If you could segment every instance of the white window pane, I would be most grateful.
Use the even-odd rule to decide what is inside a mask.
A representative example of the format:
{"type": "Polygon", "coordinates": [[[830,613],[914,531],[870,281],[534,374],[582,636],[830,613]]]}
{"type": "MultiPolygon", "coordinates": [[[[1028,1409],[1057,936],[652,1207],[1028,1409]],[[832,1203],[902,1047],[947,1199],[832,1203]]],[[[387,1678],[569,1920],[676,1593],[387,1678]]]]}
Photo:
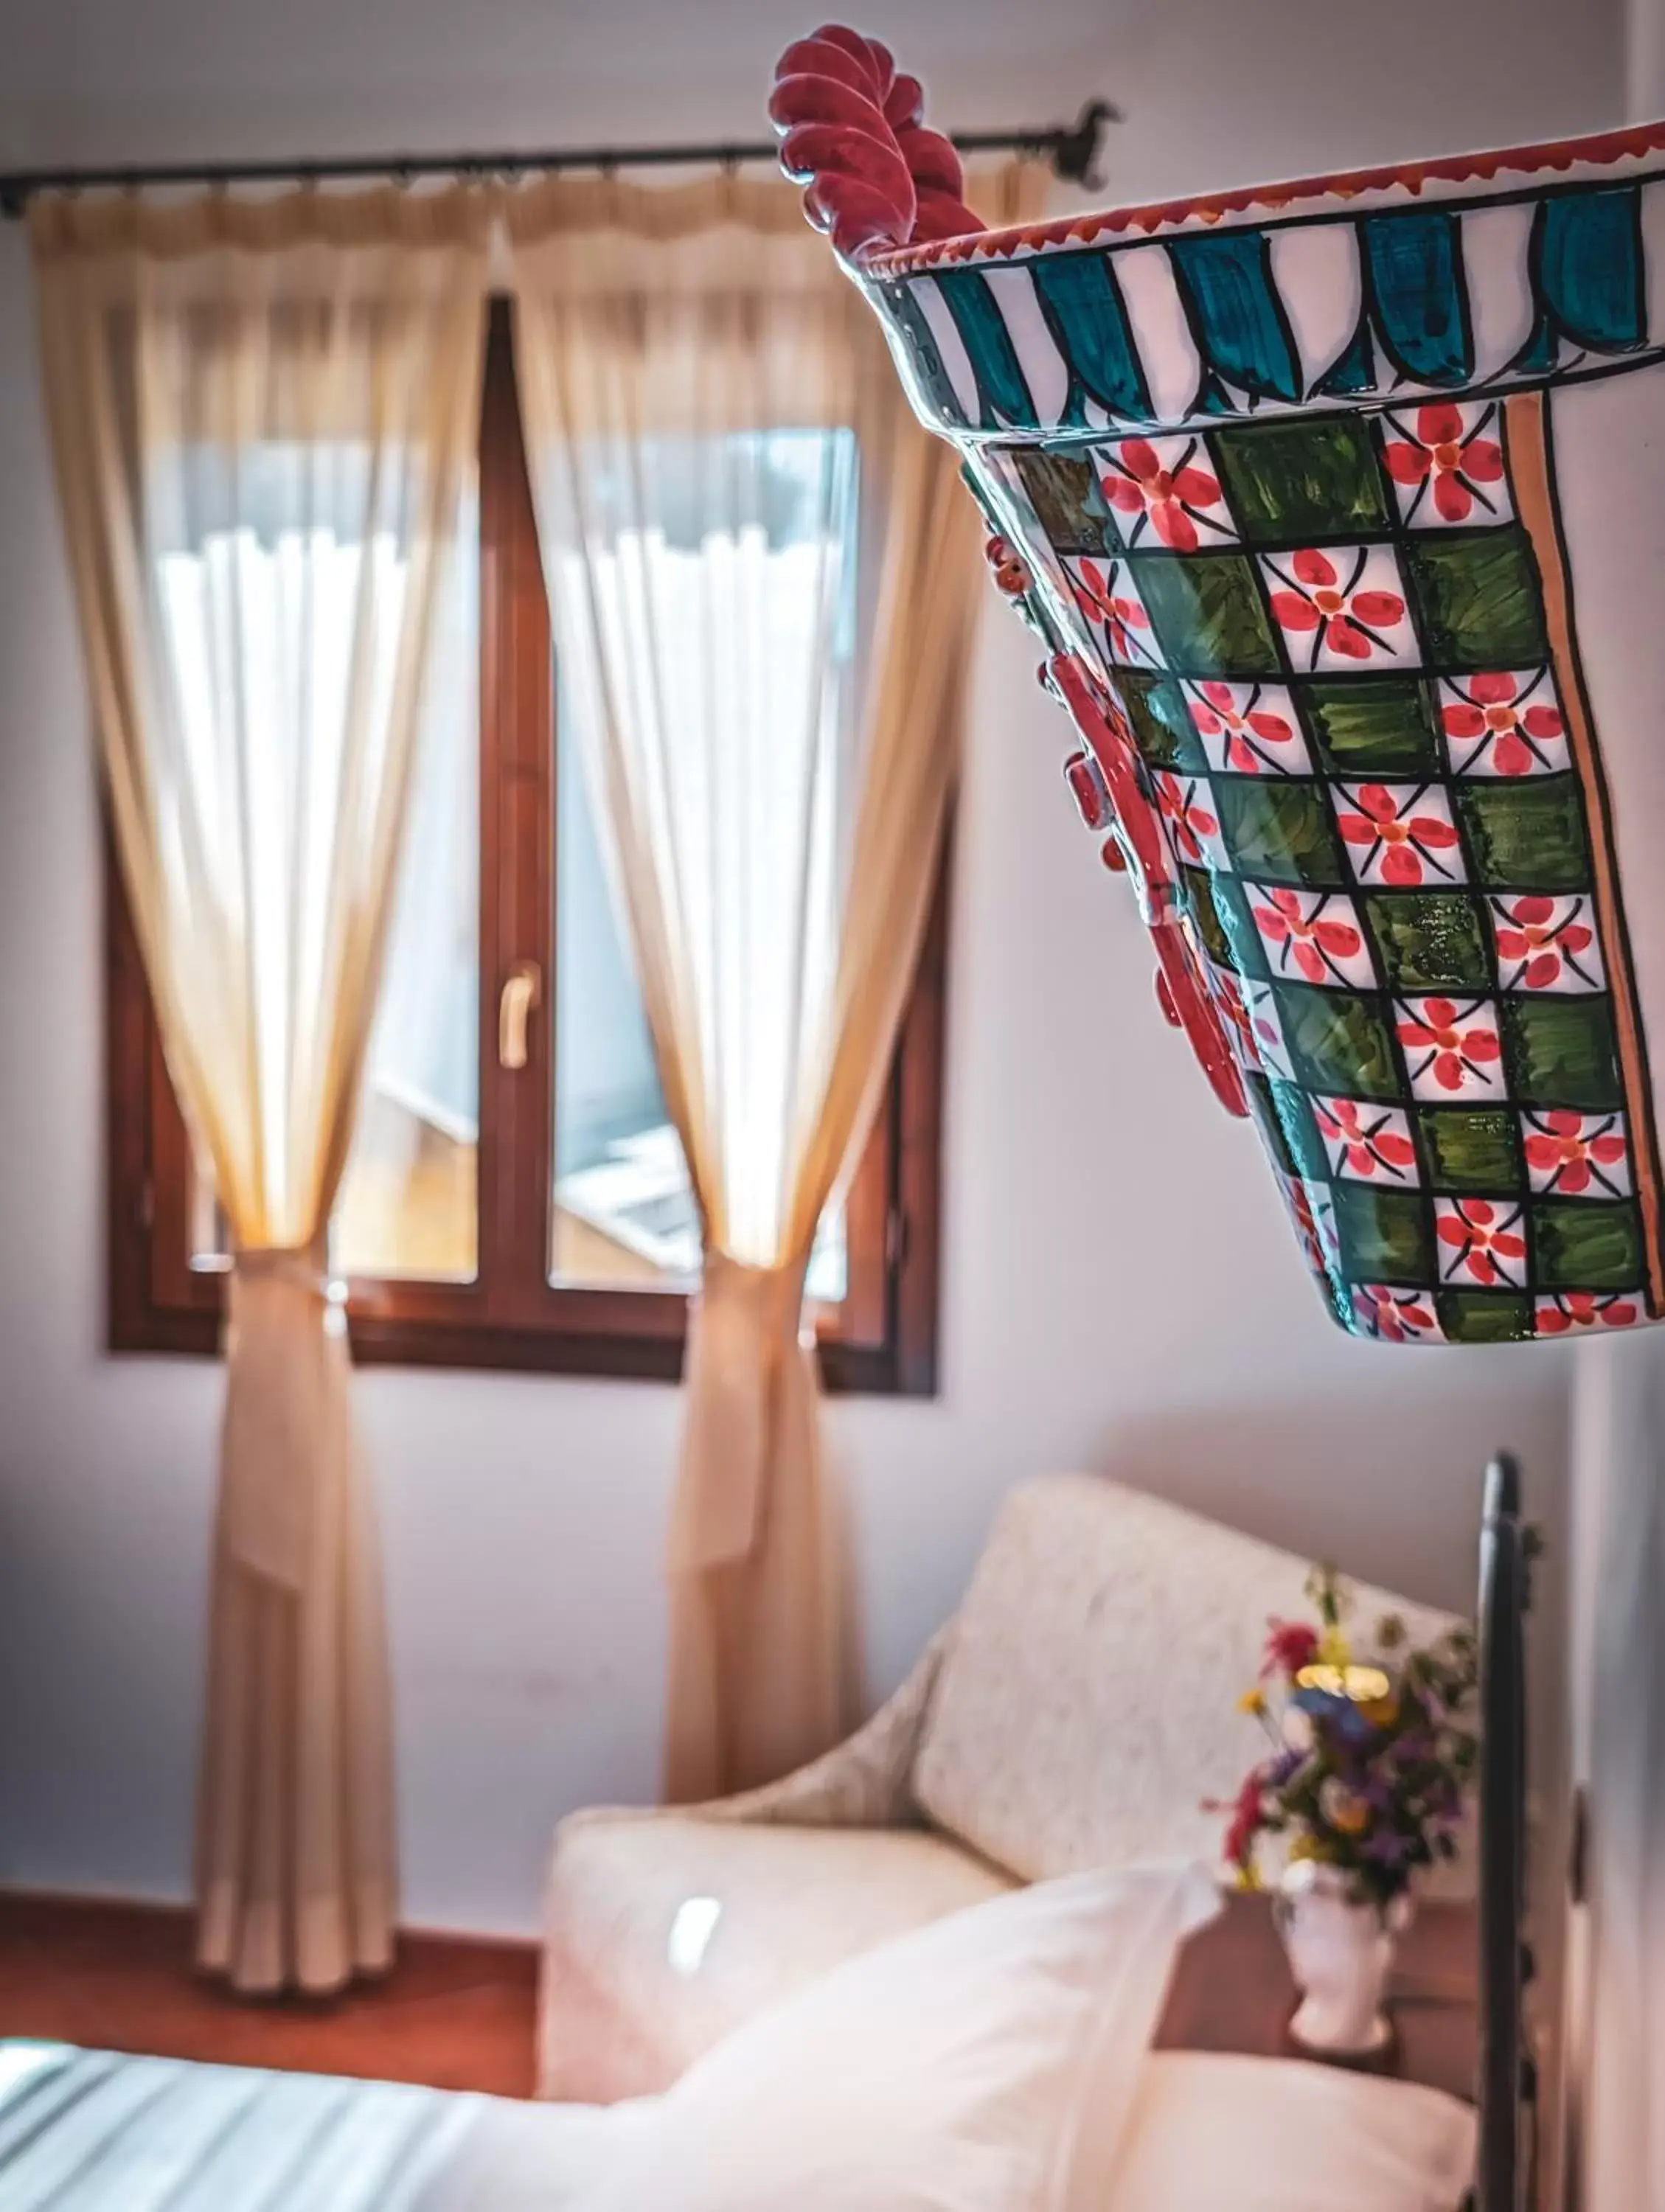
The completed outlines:
{"type": "MultiPolygon", "coordinates": [[[[728,438],[720,456],[676,440],[654,441],[643,474],[657,489],[648,526],[638,526],[635,500],[623,495],[603,591],[629,592],[650,574],[659,623],[696,624],[685,641],[659,637],[665,665],[704,668],[716,733],[726,722],[804,695],[803,655],[815,650],[830,548],[841,580],[834,687],[846,693],[858,630],[855,454],[849,432],[795,431],[728,438]],[[708,524],[702,488],[736,470],[761,489],[738,536],[708,524]],[[744,633],[750,647],[743,665],[716,649],[744,633]]],[[[554,1280],[686,1288],[699,1273],[700,1226],[679,1143],[665,1112],[630,955],[615,908],[582,766],[588,684],[563,690],[557,708],[555,1182],[550,1271],[554,1280]]],[[[797,1011],[830,976],[848,811],[842,789],[816,810],[827,847],[816,852],[808,905],[827,922],[801,949],[783,932],[774,965],[769,944],[750,948],[744,1032],[720,1040],[725,1063],[750,1071],[742,1092],[772,1103],[754,1143],[778,1147],[781,1117],[772,1103],[790,1095],[797,1011]],[[799,951],[817,971],[805,988],[797,965],[799,951]],[[758,1009],[779,1005],[778,1036],[758,1009]],[[774,1048],[781,1065],[759,1063],[774,1048]]],[[[775,787],[753,765],[732,798],[747,810],[737,847],[757,876],[752,911],[791,909],[791,893],[768,879],[772,854],[795,853],[797,823],[777,841],[757,811],[804,804],[789,777],[775,787]]],[[[810,1272],[810,1295],[829,1304],[844,1298],[847,1273],[842,1215],[823,1222],[810,1272]]],[[[693,807],[708,804],[705,774],[732,774],[734,764],[691,750],[681,763],[693,807]]],[[[714,923],[686,881],[691,957],[714,947],[714,923]]]]}
{"type": "Polygon", "coordinates": [[[459,549],[435,610],[433,649],[404,848],[354,1146],[332,1221],[331,1263],[344,1274],[434,1279],[471,1279],[477,1268],[479,806],[477,518],[471,492],[459,528],[459,549]]]}

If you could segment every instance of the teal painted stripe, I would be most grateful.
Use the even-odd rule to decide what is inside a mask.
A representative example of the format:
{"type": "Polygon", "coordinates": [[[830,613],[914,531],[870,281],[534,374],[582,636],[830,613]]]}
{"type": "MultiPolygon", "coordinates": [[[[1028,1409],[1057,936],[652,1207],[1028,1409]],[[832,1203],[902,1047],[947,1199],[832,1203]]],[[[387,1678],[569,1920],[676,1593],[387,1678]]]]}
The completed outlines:
{"type": "Polygon", "coordinates": [[[1577,344],[1602,352],[1625,351],[1644,343],[1646,337],[1645,276],[1638,188],[1626,185],[1553,199],[1545,204],[1534,236],[1533,273],[1541,297],[1556,325],[1577,344]]]}
{"type": "Polygon", "coordinates": [[[915,297],[912,285],[903,283],[884,288],[885,306],[902,329],[915,374],[929,404],[947,422],[957,424],[964,422],[964,410],[945,365],[929,324],[915,297]]]}
{"type": "Polygon", "coordinates": [[[1073,399],[1079,388],[1111,414],[1137,421],[1152,421],[1155,411],[1124,302],[1107,255],[1085,254],[1037,256],[1030,264],[1042,309],[1071,372],[1073,399]]]}
{"type": "Polygon", "coordinates": [[[1433,210],[1372,216],[1362,223],[1365,262],[1375,303],[1377,330],[1382,346],[1407,376],[1436,386],[1458,386],[1473,375],[1474,360],[1460,247],[1459,220],[1454,214],[1433,210]]]}
{"type": "Polygon", "coordinates": [[[1260,397],[1293,402],[1302,398],[1299,365],[1285,314],[1272,279],[1268,242],[1263,232],[1232,232],[1212,236],[1192,236],[1173,240],[1168,249],[1204,358],[1226,383],[1260,397]]]}
{"type": "Polygon", "coordinates": [[[1039,428],[1035,405],[1003,319],[984,277],[978,270],[963,270],[937,271],[935,281],[965,343],[977,380],[981,403],[981,428],[1039,428]]]}

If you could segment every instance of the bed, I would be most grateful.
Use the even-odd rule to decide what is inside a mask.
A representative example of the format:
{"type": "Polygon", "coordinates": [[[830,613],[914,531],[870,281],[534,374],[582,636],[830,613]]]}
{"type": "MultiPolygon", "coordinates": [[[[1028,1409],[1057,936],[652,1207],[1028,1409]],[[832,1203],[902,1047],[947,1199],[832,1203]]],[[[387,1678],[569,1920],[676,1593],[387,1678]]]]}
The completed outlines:
{"type": "MultiPolygon", "coordinates": [[[[615,2201],[608,2179],[655,2124],[654,2100],[605,2109],[533,2105],[416,2087],[15,2043],[0,2045],[0,2212],[586,2212],[592,2201],[615,2201]]],[[[1484,1733],[1480,1804],[1479,2003],[1474,2212],[1522,2212],[1532,2167],[1534,2086],[1522,2032],[1522,1994],[1531,1965],[1523,1943],[1525,1726],[1524,1613],[1528,1601],[1527,1554],[1515,1464],[1502,1457],[1488,1470],[1480,1554],[1480,1692],[1484,1733]]],[[[1173,2002],[1157,2044],[1176,2039],[1173,2002]]]]}

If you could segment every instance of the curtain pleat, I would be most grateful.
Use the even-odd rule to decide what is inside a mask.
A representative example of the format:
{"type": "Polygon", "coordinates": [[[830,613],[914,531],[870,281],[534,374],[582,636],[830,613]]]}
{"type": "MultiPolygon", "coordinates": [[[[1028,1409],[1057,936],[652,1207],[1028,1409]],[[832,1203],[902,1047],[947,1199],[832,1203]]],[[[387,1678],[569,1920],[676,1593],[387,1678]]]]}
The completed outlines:
{"type": "Polygon", "coordinates": [[[436,587],[453,544],[477,425],[490,197],[465,187],[437,193],[296,191],[263,200],[41,199],[31,210],[46,392],[64,526],[115,839],[171,1076],[234,1245],[198,1828],[199,1960],[245,1990],[327,1990],[390,1961],[397,1901],[388,1685],[373,1502],[354,1433],[343,1311],[326,1276],[326,1225],[349,1147],[386,935],[436,587]]]}
{"type": "MultiPolygon", "coordinates": [[[[685,1358],[686,1421],[668,1546],[671,1623],[664,1784],[672,1800],[706,1798],[766,1780],[827,1748],[844,1729],[851,1666],[803,1289],[819,1224],[842,1194],[880,1098],[921,937],[958,757],[963,666],[979,594],[978,526],[951,448],[926,434],[908,410],[878,323],[786,184],[721,177],[671,190],[554,179],[509,199],[520,394],[562,680],[586,739],[587,771],[636,965],[666,1106],[680,1137],[703,1225],[704,1263],[685,1358]]],[[[997,221],[1038,212],[1044,174],[1025,163],[985,181],[984,203],[997,221]]]]}

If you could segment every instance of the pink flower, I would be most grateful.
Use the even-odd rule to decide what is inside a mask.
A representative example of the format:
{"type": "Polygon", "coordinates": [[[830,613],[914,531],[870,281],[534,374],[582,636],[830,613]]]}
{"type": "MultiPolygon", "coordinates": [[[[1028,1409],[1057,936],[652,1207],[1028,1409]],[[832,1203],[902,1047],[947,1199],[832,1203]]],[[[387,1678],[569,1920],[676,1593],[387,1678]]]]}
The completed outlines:
{"type": "Polygon", "coordinates": [[[1476,1281],[1488,1285],[1508,1277],[1498,1261],[1519,1262],[1526,1258],[1526,1243],[1511,1224],[1519,1219],[1518,1210],[1500,1220],[1498,1207],[1484,1199],[1463,1199],[1451,1201],[1451,1210],[1440,1217],[1436,1231],[1441,1242],[1456,1249],[1459,1262],[1476,1281]]]}
{"type": "Polygon", "coordinates": [[[1305,549],[1291,556],[1288,576],[1274,560],[1267,563],[1288,588],[1271,593],[1272,611],[1285,631],[1314,634],[1311,662],[1316,667],[1321,645],[1348,659],[1364,660],[1392,649],[1382,632],[1396,626],[1406,616],[1405,600],[1397,594],[1379,589],[1357,589],[1368,557],[1364,549],[1355,553],[1349,579],[1345,584],[1330,557],[1317,549],[1305,549]]]}
{"type": "Polygon", "coordinates": [[[1190,439],[1180,459],[1170,468],[1164,465],[1154,447],[1145,438],[1132,438],[1110,451],[1110,471],[1101,480],[1105,495],[1120,512],[1147,516],[1156,534],[1170,548],[1183,552],[1195,551],[1200,542],[1194,511],[1218,503],[1221,487],[1212,472],[1191,464],[1200,441],[1190,439]]]}
{"type": "Polygon", "coordinates": [[[1458,832],[1450,822],[1434,814],[1408,812],[1421,795],[1420,790],[1403,803],[1405,813],[1387,787],[1371,782],[1357,788],[1357,811],[1339,811],[1337,819],[1341,836],[1347,842],[1369,848],[1360,872],[1380,854],[1378,874],[1384,884],[1402,887],[1421,884],[1428,866],[1449,881],[1453,872],[1441,866],[1435,854],[1458,847],[1458,832]]]}
{"type": "Polygon", "coordinates": [[[1488,1022],[1473,1020],[1461,1012],[1456,1002],[1441,996],[1422,1000],[1419,1014],[1407,1013],[1396,1022],[1398,1036],[1408,1054],[1419,1053],[1426,1055],[1409,1070],[1413,1082],[1430,1072],[1440,1088],[1455,1092],[1462,1089],[1466,1075],[1482,1076],[1486,1066],[1501,1059],[1501,1046],[1497,1030],[1488,1022]]]}
{"type": "Polygon", "coordinates": [[[1319,1645],[1318,1632],[1308,1623],[1273,1620],[1264,1649],[1261,1674],[1263,1680],[1279,1671],[1292,1680],[1316,1659],[1319,1645]]]}
{"type": "Polygon", "coordinates": [[[1115,592],[1115,583],[1119,564],[1112,563],[1107,574],[1089,558],[1079,562],[1079,576],[1072,578],[1072,586],[1079,605],[1089,621],[1102,623],[1107,633],[1110,657],[1124,661],[1152,658],[1147,649],[1132,636],[1133,630],[1149,630],[1149,617],[1137,599],[1115,592]]]}
{"type": "Polygon", "coordinates": [[[1382,1286],[1361,1285],[1354,1290],[1354,1309],[1362,1326],[1380,1339],[1398,1344],[1432,1332],[1437,1327],[1433,1311],[1415,1294],[1400,1295],[1382,1286]]]}
{"type": "Polygon", "coordinates": [[[1538,1334],[1555,1335],[1577,1328],[1600,1326],[1619,1328],[1633,1325],[1638,1318],[1638,1310],[1633,1300],[1619,1296],[1600,1297],[1589,1291],[1560,1292],[1552,1304],[1540,1304],[1535,1318],[1538,1334]]]}
{"type": "Polygon", "coordinates": [[[1181,858],[1194,865],[1202,865],[1206,858],[1203,842],[1218,835],[1218,819],[1209,811],[1198,794],[1207,790],[1196,778],[1183,778],[1168,772],[1158,772],[1153,778],[1160,812],[1170,824],[1175,844],[1181,858]]]}
{"type": "Polygon", "coordinates": [[[1502,448],[1495,440],[1482,434],[1495,416],[1495,406],[1488,406],[1474,429],[1465,432],[1461,410],[1449,402],[1433,402],[1419,407],[1413,432],[1395,416],[1388,418],[1395,436],[1389,439],[1384,450],[1385,465],[1397,483],[1420,488],[1406,514],[1408,520],[1431,488],[1433,505],[1443,521],[1458,524],[1468,519],[1477,501],[1492,513],[1497,510],[1481,487],[1498,483],[1504,476],[1502,448]]]}
{"type": "MultiPolygon", "coordinates": [[[[1614,1132],[1611,1117],[1590,1134],[1584,1134],[1584,1117],[1574,1110],[1555,1109],[1534,1117],[1538,1126],[1526,1135],[1524,1149],[1528,1166],[1547,1179],[1542,1187],[1570,1196],[1586,1193],[1601,1169],[1619,1166],[1626,1159],[1626,1147],[1623,1136],[1614,1132]]],[[[1607,1188],[1615,1188],[1606,1177],[1600,1178],[1607,1188]]]]}
{"type": "Polygon", "coordinates": [[[1304,914],[1301,895],[1291,890],[1276,890],[1267,893],[1268,904],[1255,904],[1251,910],[1264,938],[1282,947],[1307,981],[1320,984],[1335,969],[1335,963],[1358,957],[1363,947],[1359,933],[1351,923],[1325,917],[1322,900],[1310,915],[1304,914]]]}
{"type": "Polygon", "coordinates": [[[1194,728],[1204,739],[1225,738],[1224,766],[1239,773],[1255,774],[1269,767],[1276,770],[1295,759],[1286,752],[1296,735],[1287,718],[1253,705],[1261,688],[1254,686],[1249,706],[1241,710],[1235,705],[1231,685],[1218,681],[1204,681],[1187,699],[1194,728]],[[1275,757],[1279,748],[1285,749],[1285,762],[1275,757]]]}
{"type": "Polygon", "coordinates": [[[1549,765],[1534,746],[1557,742],[1565,735],[1564,719],[1557,708],[1539,702],[1521,710],[1521,701],[1539,679],[1529,677],[1521,688],[1510,674],[1501,672],[1480,674],[1467,679],[1461,701],[1445,703],[1442,710],[1443,725],[1449,738],[1476,748],[1463,764],[1467,768],[1489,750],[1492,768],[1500,775],[1527,775],[1535,765],[1549,765]]]}
{"type": "Polygon", "coordinates": [[[1386,1109],[1368,1109],[1350,1100],[1313,1101],[1314,1117],[1322,1135],[1332,1144],[1340,1145],[1346,1166],[1356,1176],[1374,1179],[1378,1166],[1400,1177],[1415,1170],[1415,1150],[1408,1138],[1391,1126],[1394,1116],[1386,1109]]]}
{"type": "Polygon", "coordinates": [[[1558,926],[1555,921],[1555,902],[1547,896],[1529,895],[1518,897],[1506,906],[1498,903],[1504,918],[1495,930],[1500,958],[1525,963],[1517,981],[1527,989],[1547,989],[1561,979],[1564,963],[1577,973],[1577,956],[1589,951],[1595,940],[1592,929],[1571,917],[1558,926]]]}

